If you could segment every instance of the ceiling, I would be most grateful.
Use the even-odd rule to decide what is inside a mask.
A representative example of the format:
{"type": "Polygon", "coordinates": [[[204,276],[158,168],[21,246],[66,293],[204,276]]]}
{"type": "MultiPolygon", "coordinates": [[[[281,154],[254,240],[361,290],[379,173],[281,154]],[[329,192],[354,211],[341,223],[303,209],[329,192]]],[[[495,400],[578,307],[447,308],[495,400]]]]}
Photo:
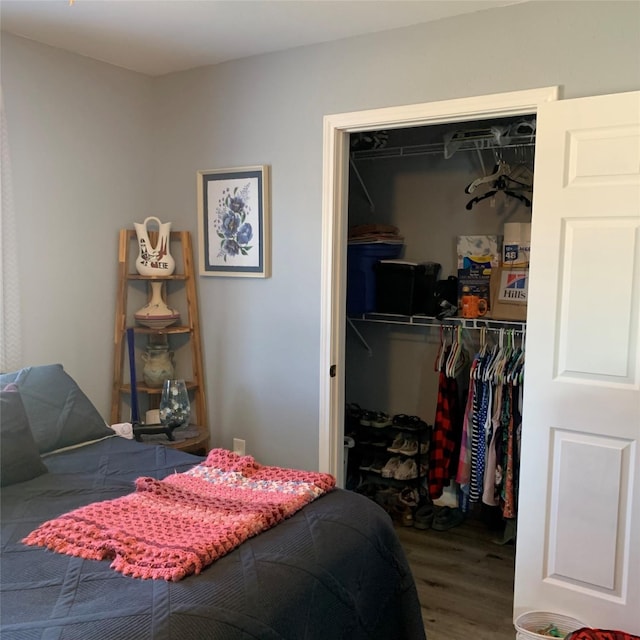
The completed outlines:
{"type": "Polygon", "coordinates": [[[154,76],[256,55],[418,24],[521,2],[526,0],[57,0],[0,0],[0,24],[3,31],[147,75],[154,76]]]}

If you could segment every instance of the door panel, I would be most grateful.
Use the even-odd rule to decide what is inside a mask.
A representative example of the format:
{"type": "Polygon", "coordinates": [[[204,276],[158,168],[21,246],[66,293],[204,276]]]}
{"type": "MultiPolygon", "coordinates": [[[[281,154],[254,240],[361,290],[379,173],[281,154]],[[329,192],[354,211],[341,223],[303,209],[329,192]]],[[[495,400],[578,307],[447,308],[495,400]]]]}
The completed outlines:
{"type": "Polygon", "coordinates": [[[561,284],[559,303],[560,310],[557,376],[596,381],[638,384],[634,364],[637,358],[638,317],[631,311],[638,306],[638,284],[634,274],[634,260],[637,242],[636,231],[637,223],[635,219],[597,217],[593,218],[564,219],[562,227],[560,273],[561,284]],[[595,341],[605,341],[607,349],[585,349],[595,341]]]}
{"type": "Polygon", "coordinates": [[[515,615],[534,608],[566,613],[591,625],[640,633],[640,356],[639,351],[640,283],[640,92],[563,101],[541,105],[538,114],[527,343],[515,588],[515,615]]]}

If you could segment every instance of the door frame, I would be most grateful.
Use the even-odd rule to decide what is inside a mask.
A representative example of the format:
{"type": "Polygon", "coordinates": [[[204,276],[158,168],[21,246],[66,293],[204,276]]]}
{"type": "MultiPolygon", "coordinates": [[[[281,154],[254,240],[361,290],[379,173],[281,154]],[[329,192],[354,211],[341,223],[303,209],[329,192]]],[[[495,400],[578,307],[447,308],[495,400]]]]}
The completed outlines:
{"type": "Polygon", "coordinates": [[[319,423],[319,470],[336,476],[338,486],[344,486],[344,443],[346,286],[346,271],[348,207],[349,133],[421,126],[522,115],[536,114],[539,104],[559,100],[559,86],[550,86],[541,88],[473,97],[328,115],[324,117],[323,130],[322,248],[321,269],[321,307],[319,423]]]}

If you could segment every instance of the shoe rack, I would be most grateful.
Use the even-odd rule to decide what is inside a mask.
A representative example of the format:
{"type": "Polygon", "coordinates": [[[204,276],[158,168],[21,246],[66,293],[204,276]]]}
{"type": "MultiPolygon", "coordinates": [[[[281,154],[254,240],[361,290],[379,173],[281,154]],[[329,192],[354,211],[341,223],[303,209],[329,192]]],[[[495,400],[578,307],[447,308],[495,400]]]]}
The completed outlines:
{"type": "Polygon", "coordinates": [[[350,454],[351,471],[359,476],[359,484],[370,483],[399,488],[406,486],[420,488],[421,480],[425,478],[428,460],[428,452],[432,427],[415,416],[397,416],[381,420],[374,415],[367,417],[366,413],[348,417],[347,431],[354,441],[355,445],[350,454]],[[412,460],[416,464],[416,477],[406,477],[406,467],[412,460]],[[394,460],[397,464],[394,468],[394,460]]]}

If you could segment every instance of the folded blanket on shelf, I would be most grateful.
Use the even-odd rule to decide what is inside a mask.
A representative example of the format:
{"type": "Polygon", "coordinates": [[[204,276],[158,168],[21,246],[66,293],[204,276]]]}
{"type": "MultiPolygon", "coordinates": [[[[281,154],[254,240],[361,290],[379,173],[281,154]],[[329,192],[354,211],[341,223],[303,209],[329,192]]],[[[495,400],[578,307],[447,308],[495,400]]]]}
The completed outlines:
{"type": "Polygon", "coordinates": [[[317,498],[335,487],[335,479],[328,474],[260,465],[250,456],[241,456],[223,449],[213,449],[204,461],[185,472],[171,475],[160,481],[147,477],[137,478],[135,492],[119,498],[86,505],[42,524],[22,541],[26,544],[42,546],[56,552],[95,560],[112,559],[111,567],[127,576],[176,581],[201,570],[251,537],[274,526],[317,498]]]}

